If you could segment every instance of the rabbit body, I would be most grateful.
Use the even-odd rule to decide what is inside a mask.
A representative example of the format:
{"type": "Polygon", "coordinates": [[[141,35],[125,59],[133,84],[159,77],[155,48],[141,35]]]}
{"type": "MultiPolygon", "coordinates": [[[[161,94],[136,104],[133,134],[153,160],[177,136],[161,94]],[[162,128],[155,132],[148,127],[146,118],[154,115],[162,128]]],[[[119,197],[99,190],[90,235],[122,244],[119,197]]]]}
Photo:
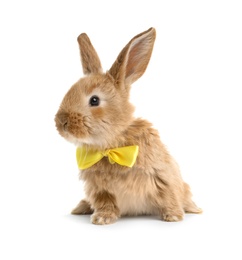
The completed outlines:
{"type": "Polygon", "coordinates": [[[134,107],[129,101],[129,93],[131,84],[143,74],[148,64],[152,51],[155,38],[155,28],[150,29],[134,37],[123,49],[109,71],[103,73],[100,61],[96,52],[86,34],[81,34],[78,38],[80,48],[82,65],[85,76],[72,86],[65,96],[55,117],[57,130],[67,140],[73,143],[78,147],[100,151],[120,147],[135,145],[139,147],[138,157],[133,167],[122,166],[116,163],[111,164],[106,157],[88,168],[80,171],[80,176],[85,184],[86,198],[82,200],[72,212],[74,214],[92,214],[91,219],[93,224],[108,224],[117,220],[120,216],[129,215],[157,215],[166,221],[178,221],[183,219],[184,212],[200,213],[201,211],[192,200],[189,186],[183,181],[177,164],[160,140],[159,134],[148,121],[133,116],[134,107]]]}

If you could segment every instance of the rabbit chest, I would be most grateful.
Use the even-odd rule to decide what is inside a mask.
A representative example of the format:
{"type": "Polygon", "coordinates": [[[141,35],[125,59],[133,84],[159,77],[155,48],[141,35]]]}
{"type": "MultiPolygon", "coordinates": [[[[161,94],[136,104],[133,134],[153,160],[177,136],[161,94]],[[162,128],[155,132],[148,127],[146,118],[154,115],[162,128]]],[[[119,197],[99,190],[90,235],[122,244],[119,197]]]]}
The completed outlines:
{"type": "Polygon", "coordinates": [[[107,191],[114,196],[121,215],[134,215],[149,214],[153,214],[157,213],[154,207],[150,202],[150,196],[153,196],[156,191],[152,176],[150,176],[146,173],[142,172],[142,170],[135,167],[131,170],[126,167],[122,167],[117,165],[105,165],[107,166],[105,170],[102,170],[103,162],[98,168],[98,164],[93,169],[89,169],[81,172],[81,177],[85,182],[85,189],[87,198],[92,206],[93,200],[98,192],[107,191]]]}

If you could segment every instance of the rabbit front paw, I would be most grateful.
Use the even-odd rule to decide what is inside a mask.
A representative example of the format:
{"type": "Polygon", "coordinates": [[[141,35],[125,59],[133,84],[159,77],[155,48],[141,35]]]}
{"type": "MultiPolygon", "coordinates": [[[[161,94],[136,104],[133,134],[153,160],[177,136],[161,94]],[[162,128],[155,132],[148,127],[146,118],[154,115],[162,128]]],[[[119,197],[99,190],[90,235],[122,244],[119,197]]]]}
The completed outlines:
{"type": "Polygon", "coordinates": [[[92,213],[91,220],[91,221],[93,224],[102,225],[114,223],[118,218],[118,217],[115,213],[111,212],[97,212],[93,214],[92,213]]]}

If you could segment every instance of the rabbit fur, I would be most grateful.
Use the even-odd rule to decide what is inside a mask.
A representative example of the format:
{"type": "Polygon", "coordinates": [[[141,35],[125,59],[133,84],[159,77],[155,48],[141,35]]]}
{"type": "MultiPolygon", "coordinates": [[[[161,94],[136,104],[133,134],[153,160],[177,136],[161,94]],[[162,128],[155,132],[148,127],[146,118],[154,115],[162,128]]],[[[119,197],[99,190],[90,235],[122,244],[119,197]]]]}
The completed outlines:
{"type": "Polygon", "coordinates": [[[80,171],[80,178],[84,181],[86,198],[82,200],[72,212],[72,214],[91,214],[91,221],[95,224],[107,224],[115,222],[119,217],[127,215],[155,215],[166,221],[179,221],[183,219],[185,212],[192,213],[198,213],[202,212],[191,199],[192,195],[188,184],[183,181],[177,164],[160,139],[158,131],[153,128],[151,123],[141,118],[133,118],[134,107],[129,101],[130,88],[132,83],[142,76],[146,69],[151,56],[156,35],[155,29],[151,28],[133,37],[119,54],[116,60],[107,72],[103,72],[100,60],[86,33],[79,35],[78,39],[84,76],[71,87],[64,97],[55,118],[56,126],[60,135],[78,147],[84,146],[88,149],[101,150],[133,145],[139,145],[139,153],[135,165],[131,168],[117,164],[110,164],[106,157],[89,168],[80,171]],[[91,97],[98,97],[99,101],[98,106],[90,106],[91,97]]]}

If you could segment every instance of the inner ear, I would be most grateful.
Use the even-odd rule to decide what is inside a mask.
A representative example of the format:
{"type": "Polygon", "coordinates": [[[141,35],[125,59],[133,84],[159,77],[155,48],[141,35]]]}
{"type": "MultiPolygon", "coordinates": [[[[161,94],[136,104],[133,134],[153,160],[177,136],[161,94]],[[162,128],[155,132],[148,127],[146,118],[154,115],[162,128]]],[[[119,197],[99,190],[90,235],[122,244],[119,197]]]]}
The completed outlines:
{"type": "Polygon", "coordinates": [[[82,65],[83,69],[83,73],[86,75],[93,73],[102,73],[102,68],[100,60],[97,53],[92,44],[87,34],[83,33],[79,35],[77,39],[78,40],[81,58],[82,65]]]}
{"type": "Polygon", "coordinates": [[[148,65],[152,52],[156,35],[156,32],[154,28],[150,28],[150,29],[142,33],[137,35],[133,38],[131,40],[123,49],[120,53],[116,60],[109,71],[118,84],[122,84],[122,82],[129,85],[136,81],[138,78],[142,76],[146,69],[148,65]]]}
{"type": "Polygon", "coordinates": [[[146,48],[146,42],[139,40],[139,42],[133,42],[133,45],[131,45],[130,50],[128,56],[125,73],[125,77],[129,82],[129,77],[133,77],[133,78],[132,82],[139,78],[141,76],[142,76],[148,64],[151,55],[152,49],[148,48],[146,48]]]}

